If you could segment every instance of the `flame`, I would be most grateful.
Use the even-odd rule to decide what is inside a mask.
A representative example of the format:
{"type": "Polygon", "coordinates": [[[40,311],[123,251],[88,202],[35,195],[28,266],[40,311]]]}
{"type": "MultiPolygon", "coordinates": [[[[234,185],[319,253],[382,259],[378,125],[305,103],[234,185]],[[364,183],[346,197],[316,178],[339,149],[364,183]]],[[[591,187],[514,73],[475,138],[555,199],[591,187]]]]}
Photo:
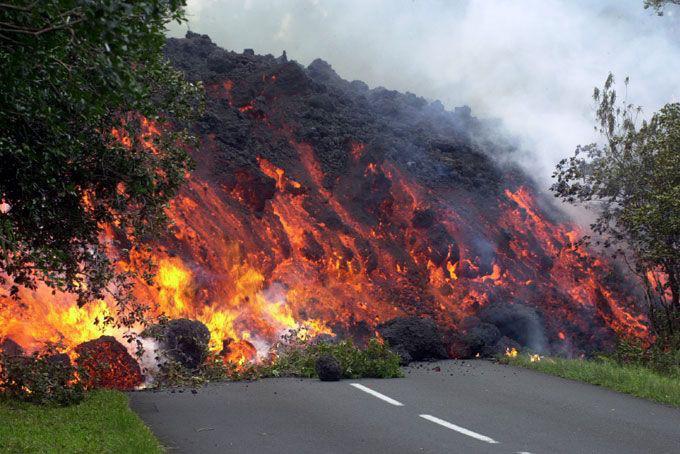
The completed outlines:
{"type": "Polygon", "coordinates": [[[451,264],[451,262],[447,262],[446,266],[448,272],[451,279],[455,280],[459,279],[456,273],[456,270],[458,266],[458,262],[451,264]]]}
{"type": "Polygon", "coordinates": [[[505,355],[506,356],[512,358],[516,358],[518,355],[518,350],[514,347],[510,348],[506,348],[505,355]]]}

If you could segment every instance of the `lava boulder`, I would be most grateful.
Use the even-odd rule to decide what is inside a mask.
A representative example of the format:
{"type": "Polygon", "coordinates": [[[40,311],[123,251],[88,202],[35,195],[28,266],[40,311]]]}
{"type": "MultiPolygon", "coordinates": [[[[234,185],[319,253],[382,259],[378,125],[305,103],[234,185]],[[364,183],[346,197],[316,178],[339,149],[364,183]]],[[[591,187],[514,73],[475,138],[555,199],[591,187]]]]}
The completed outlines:
{"type": "Polygon", "coordinates": [[[482,309],[478,315],[482,321],[496,326],[502,335],[514,340],[522,346],[537,352],[545,352],[547,343],[543,322],[536,309],[520,304],[493,304],[482,309]]]}
{"type": "Polygon", "coordinates": [[[321,381],[339,381],[342,377],[342,369],[338,360],[333,355],[322,355],[317,358],[315,365],[315,369],[321,381]]]}
{"type": "Polygon", "coordinates": [[[139,364],[129,353],[125,347],[112,336],[104,336],[78,345],[75,350],[78,355],[76,363],[85,373],[80,376],[85,387],[90,389],[97,388],[103,388],[123,390],[131,390],[143,383],[143,378],[139,364]]]}
{"type": "Polygon", "coordinates": [[[493,324],[481,322],[481,323],[469,328],[463,337],[463,341],[466,347],[466,351],[463,357],[473,357],[478,355],[484,357],[494,356],[495,346],[498,341],[502,336],[500,330],[493,324]]]}
{"type": "Polygon", "coordinates": [[[23,356],[24,352],[21,346],[10,338],[5,338],[0,341],[0,353],[1,353],[7,356],[23,356]]]}
{"type": "Polygon", "coordinates": [[[142,337],[148,337],[156,339],[160,344],[161,351],[170,359],[179,363],[183,366],[192,370],[198,368],[205,360],[208,354],[208,348],[210,340],[210,333],[207,327],[199,321],[181,318],[150,326],[142,333],[142,337]]]}
{"type": "Polygon", "coordinates": [[[379,326],[378,330],[380,334],[388,343],[391,349],[401,357],[403,363],[407,363],[411,361],[432,360],[447,358],[448,356],[440,334],[434,321],[428,318],[412,317],[398,317],[387,322],[379,326]]]}

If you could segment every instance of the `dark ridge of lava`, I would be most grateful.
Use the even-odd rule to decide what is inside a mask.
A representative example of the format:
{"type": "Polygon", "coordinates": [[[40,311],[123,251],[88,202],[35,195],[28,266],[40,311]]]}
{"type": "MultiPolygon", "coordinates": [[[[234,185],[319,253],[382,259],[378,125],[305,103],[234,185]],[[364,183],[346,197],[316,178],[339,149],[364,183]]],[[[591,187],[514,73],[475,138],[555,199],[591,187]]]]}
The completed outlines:
{"type": "MultiPolygon", "coordinates": [[[[306,68],[286,58],[225,51],[205,36],[189,32],[185,39],[168,39],[165,55],[192,81],[203,81],[207,94],[207,111],[194,127],[202,142],[192,153],[198,166],[171,217],[179,224],[172,239],[163,244],[169,257],[179,257],[192,273],[192,294],[187,296],[194,304],[217,308],[222,300],[237,301],[219,277],[244,264],[263,274],[263,288],[280,285],[294,320],[319,320],[338,335],[370,336],[379,324],[395,317],[412,315],[432,317],[443,331],[450,356],[471,356],[507,345],[521,345],[538,351],[577,354],[610,347],[617,333],[646,337],[645,319],[634,305],[633,282],[625,280],[615,266],[571,244],[578,230],[537,189],[529,176],[506,159],[514,151],[511,141],[500,140],[493,122],[476,119],[467,106],[447,111],[440,102],[340,78],[326,61],[316,60],[306,68]],[[223,264],[227,243],[236,245],[240,259],[223,264]]],[[[271,341],[276,338],[276,324],[265,320],[268,313],[247,296],[228,306],[237,316],[230,330],[271,341]]],[[[174,315],[190,317],[203,311],[196,308],[174,315]]]]}

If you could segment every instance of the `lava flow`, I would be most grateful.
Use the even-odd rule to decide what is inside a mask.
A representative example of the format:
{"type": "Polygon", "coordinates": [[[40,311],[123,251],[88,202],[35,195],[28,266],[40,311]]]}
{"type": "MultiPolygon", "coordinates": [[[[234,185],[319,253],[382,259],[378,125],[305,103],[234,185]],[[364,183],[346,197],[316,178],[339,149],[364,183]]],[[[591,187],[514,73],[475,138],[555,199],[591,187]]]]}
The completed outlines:
{"type": "MultiPolygon", "coordinates": [[[[444,335],[451,357],[474,355],[464,335],[480,323],[494,324],[504,337],[540,352],[578,354],[610,346],[617,334],[646,338],[646,321],[635,305],[635,293],[615,265],[573,243],[583,233],[551,206],[521,169],[492,158],[504,150],[486,137],[487,125],[464,108],[451,112],[420,98],[341,79],[320,59],[305,68],[286,59],[222,51],[205,36],[191,34],[185,39],[169,39],[167,57],[191,79],[205,81],[209,109],[194,129],[202,142],[192,153],[198,167],[167,211],[173,223],[167,235],[152,246],[157,271],[154,285],[137,282],[134,296],[150,306],[150,315],[201,320],[211,332],[211,348],[237,363],[265,357],[271,344],[291,328],[308,337],[327,334],[365,339],[373,335],[378,325],[398,316],[413,315],[432,317],[444,335]]],[[[94,301],[79,309],[72,298],[41,287],[34,291],[22,290],[20,301],[0,300],[0,340],[6,336],[30,351],[46,341],[61,341],[70,348],[105,334],[120,337],[123,333],[97,322],[116,312],[109,301],[94,301]]],[[[150,127],[147,139],[152,150],[155,130],[150,127]]]]}

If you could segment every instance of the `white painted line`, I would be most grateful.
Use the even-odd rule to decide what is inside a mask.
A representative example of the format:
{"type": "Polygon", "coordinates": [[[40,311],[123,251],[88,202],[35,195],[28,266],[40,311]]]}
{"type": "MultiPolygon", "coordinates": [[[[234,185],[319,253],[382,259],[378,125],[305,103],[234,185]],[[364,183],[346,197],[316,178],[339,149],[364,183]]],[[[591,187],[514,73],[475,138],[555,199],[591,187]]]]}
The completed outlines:
{"type": "Polygon", "coordinates": [[[469,430],[433,416],[425,414],[421,414],[420,417],[450,429],[471,437],[488,443],[495,444],[500,443],[491,438],[469,430]]]}
{"type": "Polygon", "coordinates": [[[403,406],[402,403],[387,396],[378,392],[358,383],[351,383],[350,385],[356,388],[374,396],[386,402],[396,406],[403,406]]]}

